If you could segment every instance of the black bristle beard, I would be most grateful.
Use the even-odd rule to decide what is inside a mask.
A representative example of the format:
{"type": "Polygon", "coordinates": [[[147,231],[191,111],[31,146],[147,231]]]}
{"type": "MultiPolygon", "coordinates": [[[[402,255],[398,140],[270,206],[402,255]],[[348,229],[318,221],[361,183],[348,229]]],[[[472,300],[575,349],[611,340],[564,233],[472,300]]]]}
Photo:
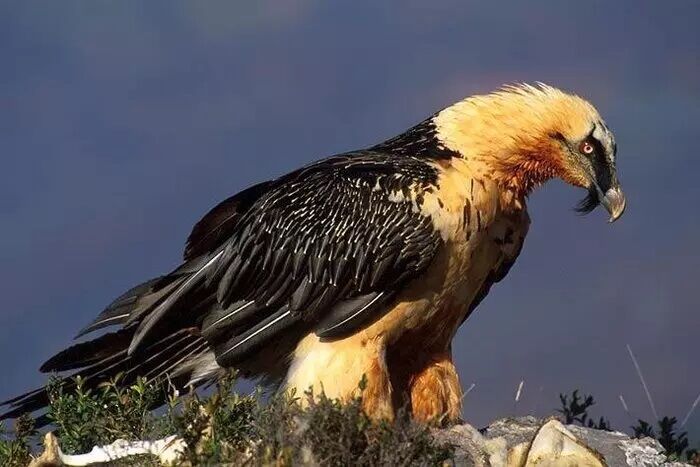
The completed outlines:
{"type": "Polygon", "coordinates": [[[596,191],[592,190],[589,190],[587,195],[580,201],[575,208],[575,211],[580,214],[583,215],[587,214],[593,211],[600,203],[596,191]]]}

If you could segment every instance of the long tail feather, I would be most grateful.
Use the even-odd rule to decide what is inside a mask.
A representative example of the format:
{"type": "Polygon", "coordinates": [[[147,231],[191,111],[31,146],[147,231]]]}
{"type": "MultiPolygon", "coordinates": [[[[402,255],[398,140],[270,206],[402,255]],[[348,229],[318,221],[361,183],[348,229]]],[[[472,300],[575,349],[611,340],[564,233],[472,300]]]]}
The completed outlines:
{"type": "Polygon", "coordinates": [[[127,346],[133,333],[127,329],[123,329],[116,332],[106,334],[94,340],[76,344],[60,352],[49,359],[40,367],[40,371],[45,373],[50,372],[62,372],[87,367],[116,354],[127,346]]]}
{"type": "Polygon", "coordinates": [[[97,318],[79,332],[75,338],[78,338],[92,332],[109,326],[120,325],[133,321],[133,317],[139,315],[139,312],[146,309],[159,299],[165,295],[177,285],[172,279],[162,277],[158,277],[145,282],[134,287],[116,299],[99,314],[97,318]]]}
{"type": "Polygon", "coordinates": [[[179,301],[192,291],[205,280],[207,270],[214,265],[223,253],[223,249],[206,260],[206,262],[195,272],[188,275],[185,280],[159,302],[154,308],[150,309],[148,313],[143,319],[136,330],[128,349],[129,354],[133,354],[139,349],[147,335],[152,332],[155,325],[168,313],[177,305],[179,301]]]}
{"type": "MultiPolygon", "coordinates": [[[[166,378],[180,390],[191,381],[198,385],[208,382],[219,370],[209,345],[199,332],[199,321],[213,304],[199,286],[206,276],[205,272],[216,260],[221,253],[188,260],[170,274],[147,281],[134,287],[116,299],[90,324],[80,332],[79,336],[113,325],[120,325],[120,329],[102,335],[94,339],[76,344],[58,353],[41,366],[42,372],[74,372],[62,378],[62,386],[66,392],[75,388],[75,377],[80,376],[86,389],[93,389],[121,374],[120,385],[131,385],[139,376],[153,382],[166,378]],[[170,320],[160,320],[167,314],[170,320]]],[[[43,410],[50,402],[46,387],[42,387],[1,403],[0,420],[17,417],[23,413],[43,410]]],[[[37,421],[48,421],[45,416],[37,421]]]]}
{"type": "MultiPolygon", "coordinates": [[[[198,367],[192,363],[202,359],[203,355],[210,351],[206,342],[191,329],[182,329],[146,346],[136,354],[128,355],[127,350],[134,328],[104,335],[92,341],[78,344],[57,354],[43,365],[42,369],[62,371],[79,368],[79,370],[62,379],[63,391],[69,391],[75,388],[75,377],[81,376],[85,388],[94,389],[104,382],[114,379],[117,375],[121,375],[121,384],[126,385],[132,384],[140,376],[147,378],[148,382],[157,382],[167,377],[178,390],[182,390],[198,367]]],[[[49,395],[45,386],[1,403],[0,407],[7,407],[7,411],[0,414],[0,420],[17,417],[24,413],[29,413],[43,409],[49,405],[49,395]]],[[[50,422],[49,418],[40,416],[35,420],[38,427],[50,422]]],[[[205,383],[208,379],[204,378],[196,382],[196,386],[205,383]]],[[[165,403],[165,392],[157,405],[165,403]]]]}

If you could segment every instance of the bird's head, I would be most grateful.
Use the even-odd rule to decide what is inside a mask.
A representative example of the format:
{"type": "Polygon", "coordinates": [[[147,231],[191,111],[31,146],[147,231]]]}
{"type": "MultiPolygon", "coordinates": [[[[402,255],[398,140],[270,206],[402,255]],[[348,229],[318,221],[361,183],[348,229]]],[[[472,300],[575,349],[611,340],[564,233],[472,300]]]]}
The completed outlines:
{"type": "Polygon", "coordinates": [[[625,200],[616,173],[616,144],[613,135],[597,111],[588,101],[546,85],[541,84],[537,86],[523,85],[507,87],[491,94],[471,97],[443,110],[434,117],[438,137],[445,146],[483,170],[486,176],[494,177],[508,187],[522,194],[527,194],[536,186],[551,178],[558,177],[571,184],[588,190],[588,195],[580,202],[577,211],[588,213],[601,203],[610,214],[610,222],[617,220],[625,210],[625,200]]]}

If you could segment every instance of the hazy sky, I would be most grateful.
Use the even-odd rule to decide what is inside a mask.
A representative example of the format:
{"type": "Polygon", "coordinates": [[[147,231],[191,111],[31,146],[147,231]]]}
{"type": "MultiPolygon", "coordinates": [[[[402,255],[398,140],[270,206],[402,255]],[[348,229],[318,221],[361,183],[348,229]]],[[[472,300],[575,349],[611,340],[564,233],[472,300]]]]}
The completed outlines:
{"type": "MultiPolygon", "coordinates": [[[[617,135],[620,178],[628,200],[628,211],[618,223],[609,226],[602,211],[580,218],[571,209],[583,192],[553,181],[530,197],[532,225],[520,260],[461,329],[453,346],[463,385],[477,384],[466,400],[465,417],[478,426],[500,416],[533,412],[545,416],[558,406],[558,393],[578,388],[596,395],[595,415],[605,414],[621,430],[631,425],[617,398],[622,393],[636,416],[652,418],[625,347],[628,342],[637,354],[659,412],[683,418],[700,390],[700,282],[700,210],[698,139],[700,126],[700,1],[655,1],[401,2],[326,2],[318,0],[257,1],[253,2],[208,1],[204,2],[56,2],[4,1],[0,3],[0,348],[3,361],[0,400],[47,380],[36,370],[44,359],[69,343],[74,333],[127,287],[175,267],[191,225],[216,202],[245,187],[333,153],[364,147],[400,132],[435,111],[466,96],[516,81],[543,81],[589,97],[617,135]],[[525,380],[523,398],[516,407],[513,400],[518,382],[525,380]]],[[[688,423],[696,444],[700,437],[700,409],[688,423]]]]}

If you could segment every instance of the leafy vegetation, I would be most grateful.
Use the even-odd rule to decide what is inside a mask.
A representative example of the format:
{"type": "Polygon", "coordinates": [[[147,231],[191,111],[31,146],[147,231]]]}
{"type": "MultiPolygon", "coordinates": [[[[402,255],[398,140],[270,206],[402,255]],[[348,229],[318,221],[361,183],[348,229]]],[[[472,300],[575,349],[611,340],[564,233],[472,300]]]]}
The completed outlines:
{"type": "Polygon", "coordinates": [[[562,408],[557,411],[564,416],[566,424],[572,424],[577,423],[582,426],[611,431],[610,422],[601,416],[598,421],[594,422],[588,415],[588,409],[596,403],[591,395],[586,395],[580,398],[578,394],[578,390],[574,390],[569,400],[569,396],[562,394],[559,395],[562,408]]]}
{"type": "Polygon", "coordinates": [[[51,403],[47,415],[54,425],[63,450],[68,453],[85,452],[105,440],[126,439],[142,439],[154,431],[157,423],[149,411],[158,396],[157,391],[149,387],[141,380],[127,388],[120,387],[118,378],[102,385],[96,393],[85,388],[82,378],[75,378],[76,388],[65,392],[59,379],[53,379],[47,387],[51,403]]]}
{"type": "Polygon", "coordinates": [[[34,428],[34,422],[29,416],[25,415],[16,420],[15,425],[14,437],[5,431],[4,427],[0,423],[0,465],[6,466],[19,465],[27,465],[30,460],[30,456],[31,452],[30,447],[32,441],[36,435],[34,428]]]}
{"type": "MultiPolygon", "coordinates": [[[[204,397],[195,393],[179,398],[174,394],[169,397],[165,409],[153,412],[150,408],[158,397],[162,396],[164,388],[148,385],[142,380],[127,388],[120,388],[118,379],[103,385],[94,391],[86,389],[82,381],[76,379],[76,387],[68,392],[57,380],[49,384],[50,406],[48,414],[63,451],[67,453],[81,453],[89,451],[94,445],[105,445],[117,440],[157,439],[175,433],[186,442],[184,460],[194,465],[212,465],[224,463],[236,465],[288,465],[309,464],[334,466],[351,465],[365,466],[386,465],[439,465],[452,458],[452,447],[435,443],[427,427],[417,424],[403,413],[393,422],[372,423],[363,412],[361,395],[345,404],[321,395],[305,394],[301,397],[285,396],[274,397],[263,404],[261,394],[241,395],[233,391],[236,378],[232,375],[221,380],[211,395],[204,397]]],[[[26,465],[37,436],[29,417],[17,419],[14,437],[4,436],[0,441],[0,465],[26,465]]],[[[157,465],[156,459],[143,456],[135,460],[131,458],[117,465],[157,465]]]]}
{"type": "MultiPolygon", "coordinates": [[[[116,440],[156,439],[175,434],[185,441],[184,459],[191,465],[211,465],[225,463],[236,465],[288,465],[307,464],[337,466],[350,465],[368,466],[383,465],[439,465],[453,458],[452,446],[438,444],[431,436],[429,428],[415,423],[404,413],[400,413],[394,422],[371,422],[363,412],[361,395],[345,404],[322,395],[276,396],[266,401],[260,392],[242,395],[234,391],[236,377],[232,374],[225,378],[206,396],[195,393],[180,397],[163,386],[149,385],[140,380],[128,387],[121,387],[119,377],[94,390],[86,389],[83,381],[77,379],[70,391],[58,380],[49,381],[50,406],[47,415],[64,453],[82,453],[90,451],[93,446],[109,444],[116,440]],[[150,408],[167,393],[165,408],[155,411],[150,408]]],[[[698,451],[689,448],[688,433],[678,430],[676,417],[664,417],[654,425],[640,419],[631,429],[635,437],[653,437],[661,443],[672,460],[687,460],[700,466],[698,451]]],[[[15,421],[14,433],[10,434],[0,426],[0,466],[28,465],[32,451],[38,449],[38,434],[30,417],[24,416],[15,421]]],[[[560,395],[560,413],[566,423],[611,431],[611,423],[604,417],[593,418],[589,412],[595,404],[593,396],[575,392],[560,395]]],[[[143,456],[122,461],[116,465],[159,465],[155,458],[143,456]]]]}

